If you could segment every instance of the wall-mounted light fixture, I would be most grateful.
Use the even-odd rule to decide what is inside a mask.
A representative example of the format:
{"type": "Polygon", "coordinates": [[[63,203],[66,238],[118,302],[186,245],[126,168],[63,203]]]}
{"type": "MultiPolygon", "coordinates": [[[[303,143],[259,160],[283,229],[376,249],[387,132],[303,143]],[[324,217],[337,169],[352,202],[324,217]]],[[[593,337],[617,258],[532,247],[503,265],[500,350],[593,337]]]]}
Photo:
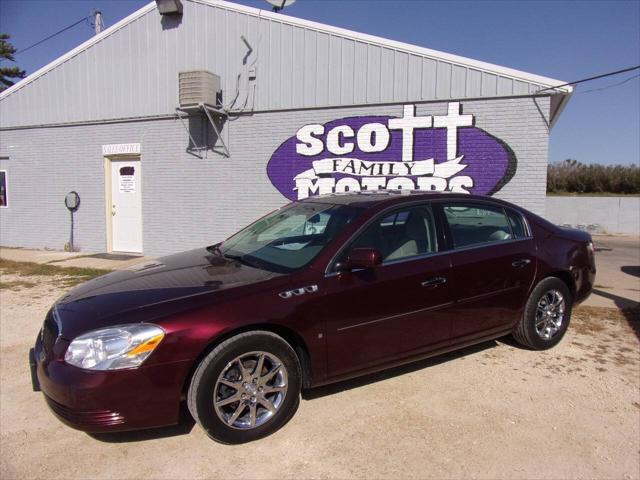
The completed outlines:
{"type": "Polygon", "coordinates": [[[157,5],[158,10],[161,15],[165,15],[174,16],[182,15],[183,11],[183,6],[181,0],[155,0],[157,5]]]}

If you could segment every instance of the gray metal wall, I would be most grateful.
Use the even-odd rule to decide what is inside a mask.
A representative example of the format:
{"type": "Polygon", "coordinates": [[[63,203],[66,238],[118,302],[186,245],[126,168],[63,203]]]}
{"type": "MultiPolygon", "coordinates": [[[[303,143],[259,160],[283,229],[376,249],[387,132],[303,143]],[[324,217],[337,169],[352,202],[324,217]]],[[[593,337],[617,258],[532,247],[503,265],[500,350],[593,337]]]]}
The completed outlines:
{"type": "Polygon", "coordinates": [[[287,23],[232,10],[230,6],[205,4],[186,0],[181,22],[161,18],[155,8],[37,79],[0,100],[0,127],[35,125],[172,114],[177,104],[177,73],[184,70],[207,69],[221,76],[225,102],[231,103],[239,86],[239,95],[233,107],[266,110],[458,98],[491,97],[532,93],[541,86],[414,53],[287,23]],[[247,72],[254,66],[257,79],[248,82],[247,72]],[[245,58],[248,51],[240,36],[252,46],[253,52],[245,58]]]}
{"type": "MultiPolygon", "coordinates": [[[[241,117],[226,124],[223,134],[230,147],[231,159],[209,153],[208,158],[200,159],[185,152],[188,141],[186,131],[178,120],[170,119],[108,124],[0,131],[0,157],[7,156],[9,160],[0,160],[0,168],[9,173],[9,208],[0,208],[0,245],[60,249],[68,241],[69,215],[63,204],[64,195],[71,190],[77,190],[83,200],[76,216],[76,243],[84,251],[106,251],[105,198],[102,144],[141,143],[142,170],[143,240],[144,254],[160,255],[222,240],[257,217],[288,202],[269,181],[266,172],[267,162],[281,143],[295,134],[302,125],[352,116],[377,115],[401,116],[403,107],[398,105],[264,113],[241,117]]],[[[465,101],[462,108],[475,116],[476,125],[508,144],[517,157],[517,169],[512,179],[496,195],[544,215],[548,134],[546,123],[540,112],[549,113],[549,99],[514,99],[465,101]]],[[[446,101],[417,105],[417,115],[442,114],[448,110],[446,101]]]]}

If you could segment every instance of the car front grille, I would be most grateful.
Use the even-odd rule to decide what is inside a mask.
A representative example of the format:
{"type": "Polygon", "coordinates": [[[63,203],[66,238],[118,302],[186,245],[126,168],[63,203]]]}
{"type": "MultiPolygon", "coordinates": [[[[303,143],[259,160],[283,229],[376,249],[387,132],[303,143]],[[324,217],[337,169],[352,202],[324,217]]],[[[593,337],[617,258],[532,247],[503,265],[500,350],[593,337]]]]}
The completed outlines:
{"type": "Polygon", "coordinates": [[[105,427],[123,424],[126,420],[120,413],[109,410],[79,410],[71,409],[56,402],[45,395],[46,400],[49,406],[54,413],[63,419],[78,427],[105,427]]]}

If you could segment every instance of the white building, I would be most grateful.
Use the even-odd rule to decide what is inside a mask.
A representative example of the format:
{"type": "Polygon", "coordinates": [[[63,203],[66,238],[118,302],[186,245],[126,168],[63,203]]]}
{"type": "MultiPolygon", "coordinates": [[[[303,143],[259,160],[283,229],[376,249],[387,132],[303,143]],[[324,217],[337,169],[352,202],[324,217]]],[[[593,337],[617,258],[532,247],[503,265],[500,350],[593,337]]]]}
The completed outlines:
{"type": "Polygon", "coordinates": [[[548,134],[570,96],[572,87],[552,88],[565,82],[436,51],[217,0],[183,0],[183,14],[161,16],[154,1],[0,94],[0,182],[4,175],[6,204],[0,209],[0,245],[62,249],[69,238],[70,221],[63,197],[75,190],[82,200],[75,214],[75,246],[83,251],[163,254],[219,241],[262,214],[295,199],[326,192],[384,188],[409,188],[462,191],[499,196],[544,215],[548,134]]]}

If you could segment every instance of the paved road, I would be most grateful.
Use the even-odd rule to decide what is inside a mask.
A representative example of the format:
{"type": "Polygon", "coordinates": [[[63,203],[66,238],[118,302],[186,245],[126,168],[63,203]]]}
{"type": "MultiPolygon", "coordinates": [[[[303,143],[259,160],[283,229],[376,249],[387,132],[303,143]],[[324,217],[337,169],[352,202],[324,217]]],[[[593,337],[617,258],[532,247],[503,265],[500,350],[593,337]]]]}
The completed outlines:
{"type": "Polygon", "coordinates": [[[591,306],[616,306],[620,308],[627,308],[636,306],[640,304],[640,238],[636,236],[614,236],[594,235],[594,242],[596,253],[596,286],[593,293],[584,304],[591,306]]]}

